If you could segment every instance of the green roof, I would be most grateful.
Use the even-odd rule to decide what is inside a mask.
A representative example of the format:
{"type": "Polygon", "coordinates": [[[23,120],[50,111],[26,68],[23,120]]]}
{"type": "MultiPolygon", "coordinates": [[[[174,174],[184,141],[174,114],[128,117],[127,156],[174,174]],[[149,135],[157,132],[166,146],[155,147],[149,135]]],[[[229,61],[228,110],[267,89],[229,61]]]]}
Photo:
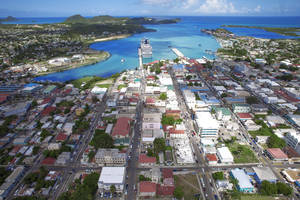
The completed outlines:
{"type": "Polygon", "coordinates": [[[120,138],[114,139],[114,144],[116,145],[120,145],[129,144],[130,141],[128,137],[124,138],[120,138]]]}
{"type": "Polygon", "coordinates": [[[212,106],[212,110],[215,110],[217,112],[221,111],[223,115],[231,115],[231,113],[229,109],[224,107],[220,107],[212,106]]]}
{"type": "Polygon", "coordinates": [[[51,85],[47,87],[44,91],[44,93],[49,93],[57,87],[55,85],[51,85]]]}

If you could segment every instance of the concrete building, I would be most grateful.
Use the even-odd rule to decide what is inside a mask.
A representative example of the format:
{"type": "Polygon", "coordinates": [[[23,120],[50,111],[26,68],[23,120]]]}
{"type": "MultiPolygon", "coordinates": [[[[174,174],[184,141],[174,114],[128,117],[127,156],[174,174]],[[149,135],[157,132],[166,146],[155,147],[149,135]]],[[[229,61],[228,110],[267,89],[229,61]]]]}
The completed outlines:
{"type": "Polygon", "coordinates": [[[68,160],[69,161],[71,157],[71,152],[62,152],[58,157],[56,161],[56,164],[60,165],[64,165],[67,164],[68,160]]]}
{"type": "Polygon", "coordinates": [[[154,143],[152,142],[156,139],[154,138],[162,138],[164,137],[164,133],[162,129],[156,129],[150,130],[152,129],[145,129],[147,130],[143,130],[142,135],[142,142],[145,143],[154,143]]]}
{"type": "Polygon", "coordinates": [[[139,196],[144,197],[154,197],[156,194],[156,183],[148,181],[141,181],[139,184],[139,196]]]}
{"type": "Polygon", "coordinates": [[[150,130],[161,129],[161,113],[144,113],[143,118],[143,122],[142,124],[143,130],[150,129],[150,130]]]}
{"type": "Polygon", "coordinates": [[[231,153],[229,149],[227,148],[229,147],[222,147],[217,149],[217,154],[221,163],[226,163],[230,164],[234,162],[234,158],[231,153]]]}
{"type": "Polygon", "coordinates": [[[260,184],[261,184],[262,181],[268,181],[272,183],[276,183],[277,179],[276,175],[273,172],[269,167],[253,167],[254,173],[255,171],[254,177],[257,183],[260,184]]]}
{"type": "Polygon", "coordinates": [[[117,165],[121,166],[125,165],[126,161],[126,153],[120,153],[118,149],[98,149],[98,150],[95,156],[95,162],[100,165],[103,166],[113,166],[117,165]]]}
{"type": "Polygon", "coordinates": [[[211,113],[207,112],[197,112],[195,113],[196,119],[196,127],[200,137],[209,137],[216,138],[218,137],[219,127],[219,122],[215,119],[212,117],[211,113]]]}
{"type": "Polygon", "coordinates": [[[125,167],[103,167],[98,181],[98,188],[103,191],[105,190],[108,191],[110,190],[110,186],[113,185],[116,187],[116,191],[118,192],[122,192],[124,188],[125,178],[125,167]]]}
{"type": "Polygon", "coordinates": [[[271,158],[270,159],[274,160],[275,161],[287,161],[288,159],[287,155],[279,148],[270,148],[266,150],[267,155],[271,158]]]}
{"type": "Polygon", "coordinates": [[[231,118],[231,113],[229,109],[224,107],[214,107],[216,108],[212,108],[215,110],[216,114],[216,118],[219,120],[225,121],[229,121],[231,118]]]}
{"type": "Polygon", "coordinates": [[[291,132],[287,132],[287,134],[285,136],[285,140],[288,146],[292,147],[296,152],[300,154],[300,134],[295,133],[297,132],[292,132],[291,130],[291,132]]]}
{"type": "Polygon", "coordinates": [[[232,104],[232,108],[234,113],[247,113],[251,111],[251,109],[249,105],[247,104],[232,104]]]}
{"type": "Polygon", "coordinates": [[[254,187],[250,181],[250,177],[246,174],[244,170],[236,168],[236,169],[231,170],[230,173],[231,176],[238,181],[237,189],[241,192],[252,192],[254,191],[254,187]]]}

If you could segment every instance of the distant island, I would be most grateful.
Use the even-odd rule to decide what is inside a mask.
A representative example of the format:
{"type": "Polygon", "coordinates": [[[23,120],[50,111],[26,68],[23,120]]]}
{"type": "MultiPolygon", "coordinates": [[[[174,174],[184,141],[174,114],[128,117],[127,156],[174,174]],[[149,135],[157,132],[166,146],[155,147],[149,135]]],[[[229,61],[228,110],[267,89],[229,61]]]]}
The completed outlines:
{"type": "Polygon", "coordinates": [[[173,19],[164,19],[160,20],[155,18],[143,17],[136,17],[132,18],[126,17],[114,17],[107,15],[100,16],[96,16],[91,18],[86,18],[82,16],[77,14],[78,15],[74,15],[67,18],[64,23],[74,24],[75,23],[95,24],[124,24],[122,25],[127,24],[146,25],[150,24],[154,25],[165,24],[170,24],[179,22],[180,20],[179,18],[173,19]]]}
{"type": "Polygon", "coordinates": [[[18,21],[18,19],[14,17],[10,16],[7,17],[3,19],[0,19],[0,23],[3,22],[7,22],[18,21]]]}
{"type": "Polygon", "coordinates": [[[222,25],[222,27],[237,28],[248,28],[261,29],[267,31],[276,33],[287,36],[292,36],[299,37],[300,35],[300,27],[279,27],[281,28],[273,27],[266,27],[254,26],[236,25],[222,25]]]}

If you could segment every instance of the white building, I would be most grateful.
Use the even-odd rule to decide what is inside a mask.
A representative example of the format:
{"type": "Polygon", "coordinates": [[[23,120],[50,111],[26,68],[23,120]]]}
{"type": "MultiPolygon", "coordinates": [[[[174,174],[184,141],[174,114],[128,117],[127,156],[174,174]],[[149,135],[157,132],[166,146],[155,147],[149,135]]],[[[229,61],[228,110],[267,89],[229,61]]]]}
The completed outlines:
{"type": "Polygon", "coordinates": [[[196,125],[198,129],[198,134],[199,132],[200,137],[209,137],[216,138],[218,137],[219,127],[219,122],[215,119],[212,116],[210,112],[196,112],[195,115],[196,121],[196,125]]]}
{"type": "Polygon", "coordinates": [[[103,191],[104,190],[105,190],[109,191],[111,186],[112,185],[114,185],[116,187],[116,191],[122,192],[124,188],[125,176],[125,167],[103,167],[98,181],[98,188],[103,191]]]}
{"type": "Polygon", "coordinates": [[[231,153],[229,149],[227,148],[229,147],[222,147],[217,149],[217,154],[221,163],[232,163],[234,162],[234,158],[231,153]]]}
{"type": "Polygon", "coordinates": [[[287,132],[286,136],[285,134],[285,139],[287,144],[294,149],[300,154],[300,134],[295,133],[297,132],[290,131],[292,132],[287,132]]]}
{"type": "Polygon", "coordinates": [[[193,109],[195,106],[196,102],[196,98],[194,93],[189,90],[184,90],[183,93],[185,101],[187,104],[189,108],[189,109],[193,109]]]}
{"type": "Polygon", "coordinates": [[[107,92],[107,88],[100,88],[102,87],[95,86],[91,91],[91,93],[97,95],[101,94],[105,94],[107,92]]]}

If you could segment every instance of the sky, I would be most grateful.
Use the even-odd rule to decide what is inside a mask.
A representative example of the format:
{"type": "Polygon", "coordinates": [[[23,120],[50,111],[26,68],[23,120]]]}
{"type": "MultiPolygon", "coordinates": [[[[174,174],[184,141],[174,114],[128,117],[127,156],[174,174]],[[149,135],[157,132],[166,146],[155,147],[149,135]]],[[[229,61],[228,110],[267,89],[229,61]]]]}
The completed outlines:
{"type": "Polygon", "coordinates": [[[300,0],[0,0],[0,17],[12,16],[17,17],[64,17],[76,14],[80,14],[84,16],[110,15],[117,16],[300,16],[300,0]]]}

